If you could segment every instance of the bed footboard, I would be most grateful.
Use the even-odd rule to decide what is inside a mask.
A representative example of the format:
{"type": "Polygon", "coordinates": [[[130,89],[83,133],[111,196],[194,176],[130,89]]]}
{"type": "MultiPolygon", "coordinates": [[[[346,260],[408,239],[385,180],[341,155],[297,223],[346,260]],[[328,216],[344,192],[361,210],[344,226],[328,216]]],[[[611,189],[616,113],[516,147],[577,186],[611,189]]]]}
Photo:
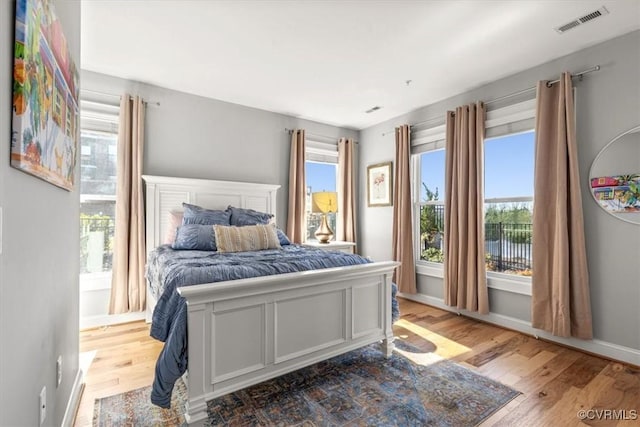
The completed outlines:
{"type": "Polygon", "coordinates": [[[368,264],[239,280],[180,288],[179,292],[188,302],[188,347],[189,366],[187,374],[188,400],[186,418],[189,425],[202,425],[207,418],[206,401],[378,341],[382,341],[383,350],[389,357],[393,349],[393,338],[391,316],[391,276],[398,262],[379,262],[368,264]]]}

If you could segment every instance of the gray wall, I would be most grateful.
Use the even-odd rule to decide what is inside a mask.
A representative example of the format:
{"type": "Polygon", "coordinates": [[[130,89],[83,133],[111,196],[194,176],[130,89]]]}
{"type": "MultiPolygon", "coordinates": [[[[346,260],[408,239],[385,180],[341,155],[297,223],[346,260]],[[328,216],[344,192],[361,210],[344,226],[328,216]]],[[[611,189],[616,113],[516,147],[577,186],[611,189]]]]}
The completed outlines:
{"type": "MultiPolygon", "coordinates": [[[[640,126],[636,131],[625,134],[618,138],[611,144],[604,148],[598,155],[599,157],[594,161],[590,170],[590,178],[625,174],[640,173],[640,126]]],[[[611,214],[624,220],[635,222],[640,224],[640,211],[634,213],[626,212],[611,212],[611,214]]]]}
{"type": "Polygon", "coordinates": [[[148,101],[145,133],[144,174],[227,180],[276,184],[283,185],[278,193],[277,223],[283,230],[286,226],[287,213],[290,136],[284,128],[303,128],[309,133],[330,137],[329,139],[308,135],[307,139],[316,139],[325,142],[343,137],[352,137],[357,139],[358,131],[339,128],[289,116],[184,93],[164,88],[87,71],[82,71],[82,89],[117,94],[127,91],[133,94],[138,94],[148,101]],[[152,105],[159,101],[160,106],[152,105]]]}
{"type": "MultiPolygon", "coordinates": [[[[591,163],[599,151],[614,137],[624,131],[640,124],[640,30],[631,33],[478,88],[474,90],[425,107],[361,131],[360,169],[365,171],[367,165],[394,159],[394,134],[381,135],[399,125],[416,123],[435,117],[444,116],[445,112],[460,105],[478,100],[486,101],[533,86],[539,80],[557,78],[562,71],[579,71],[600,63],[602,70],[585,76],[583,81],[576,81],[577,134],[590,279],[595,339],[639,350],[640,342],[640,227],[617,220],[597,206],[589,193],[588,176],[591,163]]],[[[377,259],[391,259],[391,240],[392,208],[366,208],[364,183],[360,185],[359,227],[361,231],[360,242],[363,253],[377,259]]],[[[530,319],[528,297],[491,289],[491,312],[527,321],[530,319]]],[[[418,289],[433,297],[442,297],[442,279],[420,276],[418,289]]]]}
{"type": "MultiPolygon", "coordinates": [[[[0,257],[0,426],[37,426],[39,417],[38,396],[43,385],[47,388],[47,408],[46,425],[60,425],[78,368],[79,195],[77,191],[68,192],[9,166],[12,97],[9,90],[12,86],[14,2],[0,1],[0,83],[0,132],[2,144],[0,151],[0,205],[3,209],[2,238],[2,253],[0,257]],[[63,379],[60,387],[56,389],[56,361],[58,354],[63,356],[63,379]]],[[[57,0],[54,4],[76,64],[80,66],[80,3],[57,0]]]]}

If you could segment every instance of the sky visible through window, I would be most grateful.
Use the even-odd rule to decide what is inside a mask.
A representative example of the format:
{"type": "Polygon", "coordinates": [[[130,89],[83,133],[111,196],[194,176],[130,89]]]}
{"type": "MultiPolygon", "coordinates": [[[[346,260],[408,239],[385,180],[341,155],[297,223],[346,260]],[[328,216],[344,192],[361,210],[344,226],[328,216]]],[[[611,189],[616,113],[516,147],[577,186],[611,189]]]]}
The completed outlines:
{"type": "Polygon", "coordinates": [[[307,160],[306,165],[306,185],[311,188],[311,192],[326,191],[336,191],[336,164],[326,163],[308,162],[307,160]]]}
{"type": "MultiPolygon", "coordinates": [[[[533,197],[534,159],[534,131],[485,140],[485,198],[533,197]]],[[[445,150],[438,150],[422,156],[421,175],[423,180],[432,192],[437,188],[439,195],[438,200],[444,200],[445,162],[445,150]]],[[[328,163],[306,162],[306,179],[313,192],[322,191],[336,191],[336,165],[328,163]]],[[[427,199],[425,189],[421,185],[421,200],[427,199]]]]}
{"type": "MultiPolygon", "coordinates": [[[[534,162],[534,131],[485,140],[485,198],[533,197],[534,162]]],[[[439,150],[422,156],[421,169],[422,181],[434,192],[437,187],[439,195],[438,200],[444,200],[445,162],[445,150],[439,150]]],[[[426,201],[426,191],[421,185],[421,199],[426,201]]]]}

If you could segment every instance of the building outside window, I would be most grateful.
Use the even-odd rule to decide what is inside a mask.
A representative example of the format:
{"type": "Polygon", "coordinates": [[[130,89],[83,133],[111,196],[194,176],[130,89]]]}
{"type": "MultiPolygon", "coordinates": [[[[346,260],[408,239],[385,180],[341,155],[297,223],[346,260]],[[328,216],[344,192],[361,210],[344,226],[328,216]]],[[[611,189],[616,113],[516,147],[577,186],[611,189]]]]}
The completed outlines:
{"type": "Polygon", "coordinates": [[[81,257],[80,273],[98,273],[111,271],[112,265],[112,253],[115,222],[115,205],[117,150],[117,134],[105,132],[91,131],[82,129],[81,134],[80,158],[81,162],[80,197],[81,197],[80,214],[81,257]]]}
{"type": "Polygon", "coordinates": [[[115,201],[117,178],[117,150],[119,105],[113,102],[113,95],[104,100],[89,93],[92,98],[87,98],[87,94],[82,95],[80,101],[80,148],[79,152],[80,168],[80,264],[81,282],[88,280],[99,280],[102,286],[110,286],[111,278],[113,242],[115,223],[115,201]]]}

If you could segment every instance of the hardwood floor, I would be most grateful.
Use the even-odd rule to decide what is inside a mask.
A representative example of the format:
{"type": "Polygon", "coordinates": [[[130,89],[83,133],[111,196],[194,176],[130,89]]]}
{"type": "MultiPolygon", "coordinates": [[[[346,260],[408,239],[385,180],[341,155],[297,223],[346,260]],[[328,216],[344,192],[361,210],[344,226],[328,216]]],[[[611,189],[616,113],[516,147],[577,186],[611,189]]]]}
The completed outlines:
{"type": "Polygon", "coordinates": [[[96,352],[91,364],[85,375],[85,386],[76,417],[74,426],[92,426],[94,402],[96,398],[108,396],[150,385],[153,380],[155,363],[163,344],[149,336],[149,325],[141,321],[112,326],[85,330],[80,332],[80,353],[96,352]]]}
{"type": "MultiPolygon", "coordinates": [[[[400,299],[402,317],[394,327],[397,339],[406,341],[435,357],[451,359],[481,374],[511,386],[522,394],[485,421],[482,426],[630,426],[640,426],[640,369],[587,354],[447,312],[439,309],[400,299]],[[582,410],[588,418],[581,421],[578,417],[582,410]]],[[[95,352],[95,357],[85,377],[86,384],[76,419],[76,426],[92,426],[94,399],[150,385],[152,381],[155,363],[162,344],[149,337],[149,326],[141,321],[126,324],[82,331],[80,335],[80,352],[95,352]]]]}

